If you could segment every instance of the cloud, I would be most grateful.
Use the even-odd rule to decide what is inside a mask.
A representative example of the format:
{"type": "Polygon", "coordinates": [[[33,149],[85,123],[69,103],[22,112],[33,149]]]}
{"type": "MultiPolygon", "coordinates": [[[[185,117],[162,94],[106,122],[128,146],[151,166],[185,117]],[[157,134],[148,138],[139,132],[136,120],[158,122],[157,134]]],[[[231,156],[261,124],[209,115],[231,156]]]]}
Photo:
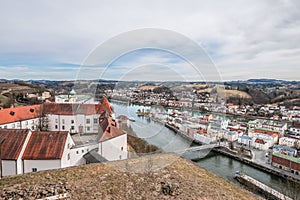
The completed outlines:
{"type": "MultiPolygon", "coordinates": [[[[0,8],[1,15],[0,20],[0,65],[6,67],[5,73],[1,73],[1,78],[10,78],[19,77],[30,79],[37,73],[44,74],[43,77],[51,79],[59,79],[63,77],[73,80],[76,76],[76,66],[67,68],[67,63],[78,65],[82,64],[89,55],[98,45],[119,34],[131,30],[150,27],[168,29],[182,34],[195,41],[204,48],[218,68],[223,79],[244,79],[263,76],[271,78],[299,79],[295,74],[299,73],[300,57],[300,2],[295,0],[268,0],[264,1],[256,0],[247,2],[235,0],[221,2],[216,0],[208,1],[198,1],[194,0],[186,2],[179,1],[131,1],[131,3],[116,0],[108,2],[93,0],[89,1],[69,0],[65,1],[53,0],[40,1],[36,0],[22,1],[3,1],[0,8]],[[10,66],[25,66],[33,73],[15,74],[10,66]],[[54,69],[62,73],[51,72],[54,69]],[[262,68],[266,74],[262,75],[262,68]],[[269,73],[268,69],[275,73],[269,73]],[[277,70],[281,74],[275,74],[277,70]]],[[[168,57],[160,56],[147,56],[141,59],[129,57],[133,62],[146,64],[150,63],[174,64],[168,57]]],[[[136,42],[135,39],[116,44],[124,47],[136,42]]],[[[184,48],[183,45],[173,43],[168,45],[174,48],[184,48]]],[[[186,53],[193,54],[193,49],[185,48],[186,53]]],[[[153,45],[157,42],[163,43],[165,41],[153,41],[153,45]]],[[[179,60],[178,65],[184,66],[179,60]]],[[[86,77],[90,76],[87,70],[86,77]]],[[[94,71],[90,69],[90,74],[94,71]]]]}

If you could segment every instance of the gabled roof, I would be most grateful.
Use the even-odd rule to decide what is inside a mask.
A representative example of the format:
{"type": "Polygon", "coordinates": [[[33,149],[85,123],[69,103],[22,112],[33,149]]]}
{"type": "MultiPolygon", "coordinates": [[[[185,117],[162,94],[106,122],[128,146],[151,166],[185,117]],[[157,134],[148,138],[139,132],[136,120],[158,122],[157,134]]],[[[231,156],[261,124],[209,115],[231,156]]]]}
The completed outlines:
{"type": "Polygon", "coordinates": [[[257,138],[255,141],[255,143],[264,144],[266,143],[263,139],[257,138]]]}
{"type": "Polygon", "coordinates": [[[106,111],[110,114],[114,113],[113,112],[109,102],[108,101],[106,97],[103,97],[102,101],[100,103],[96,104],[82,104],[76,103],[72,104],[66,103],[48,103],[44,104],[44,108],[43,110],[44,114],[69,115],[80,114],[90,115],[95,114],[100,114],[106,111]]]}
{"type": "Polygon", "coordinates": [[[6,124],[15,122],[20,121],[32,119],[37,118],[41,116],[41,105],[32,105],[30,106],[22,106],[14,108],[8,108],[0,110],[0,124],[6,124]]]}
{"type": "Polygon", "coordinates": [[[280,136],[281,135],[280,132],[266,130],[260,129],[255,129],[254,131],[255,133],[259,133],[263,134],[272,135],[270,136],[275,135],[280,136]]]}
{"type": "Polygon", "coordinates": [[[99,114],[103,111],[101,104],[79,104],[59,103],[47,103],[45,104],[44,105],[44,110],[43,110],[45,114],[65,115],[84,114],[86,115],[99,114]]]}
{"type": "Polygon", "coordinates": [[[100,137],[99,141],[102,142],[106,140],[114,138],[119,136],[125,134],[125,132],[117,127],[116,122],[110,117],[106,119],[107,121],[106,126],[104,131],[103,129],[103,133],[100,137]]]}
{"type": "Polygon", "coordinates": [[[55,131],[51,132],[32,132],[32,134],[25,150],[24,154],[22,158],[24,160],[36,160],[55,159],[61,159],[63,154],[64,149],[68,134],[68,132],[66,131],[61,131],[53,132],[55,131]]]}
{"type": "Polygon", "coordinates": [[[19,156],[22,148],[25,142],[26,138],[30,131],[31,130],[25,129],[18,130],[16,129],[0,129],[0,140],[5,139],[2,144],[1,149],[1,159],[6,160],[17,160],[17,159],[19,156]]]}
{"type": "Polygon", "coordinates": [[[101,102],[103,112],[104,111],[106,111],[110,114],[114,113],[113,112],[113,111],[108,100],[105,96],[103,96],[101,102]]]}

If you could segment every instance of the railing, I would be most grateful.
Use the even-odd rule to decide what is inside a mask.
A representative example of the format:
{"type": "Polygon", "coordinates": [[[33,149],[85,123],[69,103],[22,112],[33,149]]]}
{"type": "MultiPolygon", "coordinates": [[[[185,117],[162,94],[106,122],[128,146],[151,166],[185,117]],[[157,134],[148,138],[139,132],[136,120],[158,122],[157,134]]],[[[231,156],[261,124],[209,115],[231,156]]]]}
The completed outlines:
{"type": "Polygon", "coordinates": [[[212,149],[218,147],[226,147],[226,143],[225,142],[222,142],[214,144],[209,144],[198,146],[187,148],[183,150],[180,150],[174,152],[180,154],[187,152],[199,151],[208,149],[212,149]]]}

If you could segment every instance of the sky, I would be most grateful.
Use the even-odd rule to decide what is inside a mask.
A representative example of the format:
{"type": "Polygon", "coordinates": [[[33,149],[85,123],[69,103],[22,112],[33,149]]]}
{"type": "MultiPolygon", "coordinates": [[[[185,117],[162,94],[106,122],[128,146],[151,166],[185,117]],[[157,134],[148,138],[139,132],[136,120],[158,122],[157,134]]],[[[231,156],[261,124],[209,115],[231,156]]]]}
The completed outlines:
{"type": "Polygon", "coordinates": [[[37,80],[43,79],[56,80],[69,80],[98,78],[120,80],[183,80],[187,81],[216,80],[244,80],[254,78],[270,78],[290,80],[300,80],[300,0],[260,0],[244,1],[230,0],[226,1],[178,0],[153,1],[139,0],[124,1],[120,0],[105,1],[99,0],[29,0],[25,1],[7,0],[0,0],[0,78],[10,79],[37,80]],[[152,29],[163,31],[162,35],[151,32],[152,29]],[[203,50],[192,48],[193,42],[203,50]],[[141,46],[137,49],[133,49],[134,43],[141,46]],[[115,40],[119,35],[122,40],[115,40]],[[207,68],[213,69],[207,72],[207,68]]]}

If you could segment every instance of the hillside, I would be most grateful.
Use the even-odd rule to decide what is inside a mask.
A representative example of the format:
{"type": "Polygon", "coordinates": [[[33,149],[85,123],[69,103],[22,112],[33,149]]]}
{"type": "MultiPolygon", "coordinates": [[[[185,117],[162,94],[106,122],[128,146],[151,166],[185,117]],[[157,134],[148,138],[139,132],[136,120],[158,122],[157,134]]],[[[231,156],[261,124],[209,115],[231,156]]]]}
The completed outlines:
{"type": "Polygon", "coordinates": [[[112,162],[104,164],[97,164],[78,167],[33,173],[15,177],[7,178],[0,180],[0,199],[32,199],[45,197],[61,193],[68,193],[71,199],[246,199],[256,199],[256,196],[197,166],[192,162],[173,154],[155,154],[157,155],[147,156],[129,160],[112,162]]]}

